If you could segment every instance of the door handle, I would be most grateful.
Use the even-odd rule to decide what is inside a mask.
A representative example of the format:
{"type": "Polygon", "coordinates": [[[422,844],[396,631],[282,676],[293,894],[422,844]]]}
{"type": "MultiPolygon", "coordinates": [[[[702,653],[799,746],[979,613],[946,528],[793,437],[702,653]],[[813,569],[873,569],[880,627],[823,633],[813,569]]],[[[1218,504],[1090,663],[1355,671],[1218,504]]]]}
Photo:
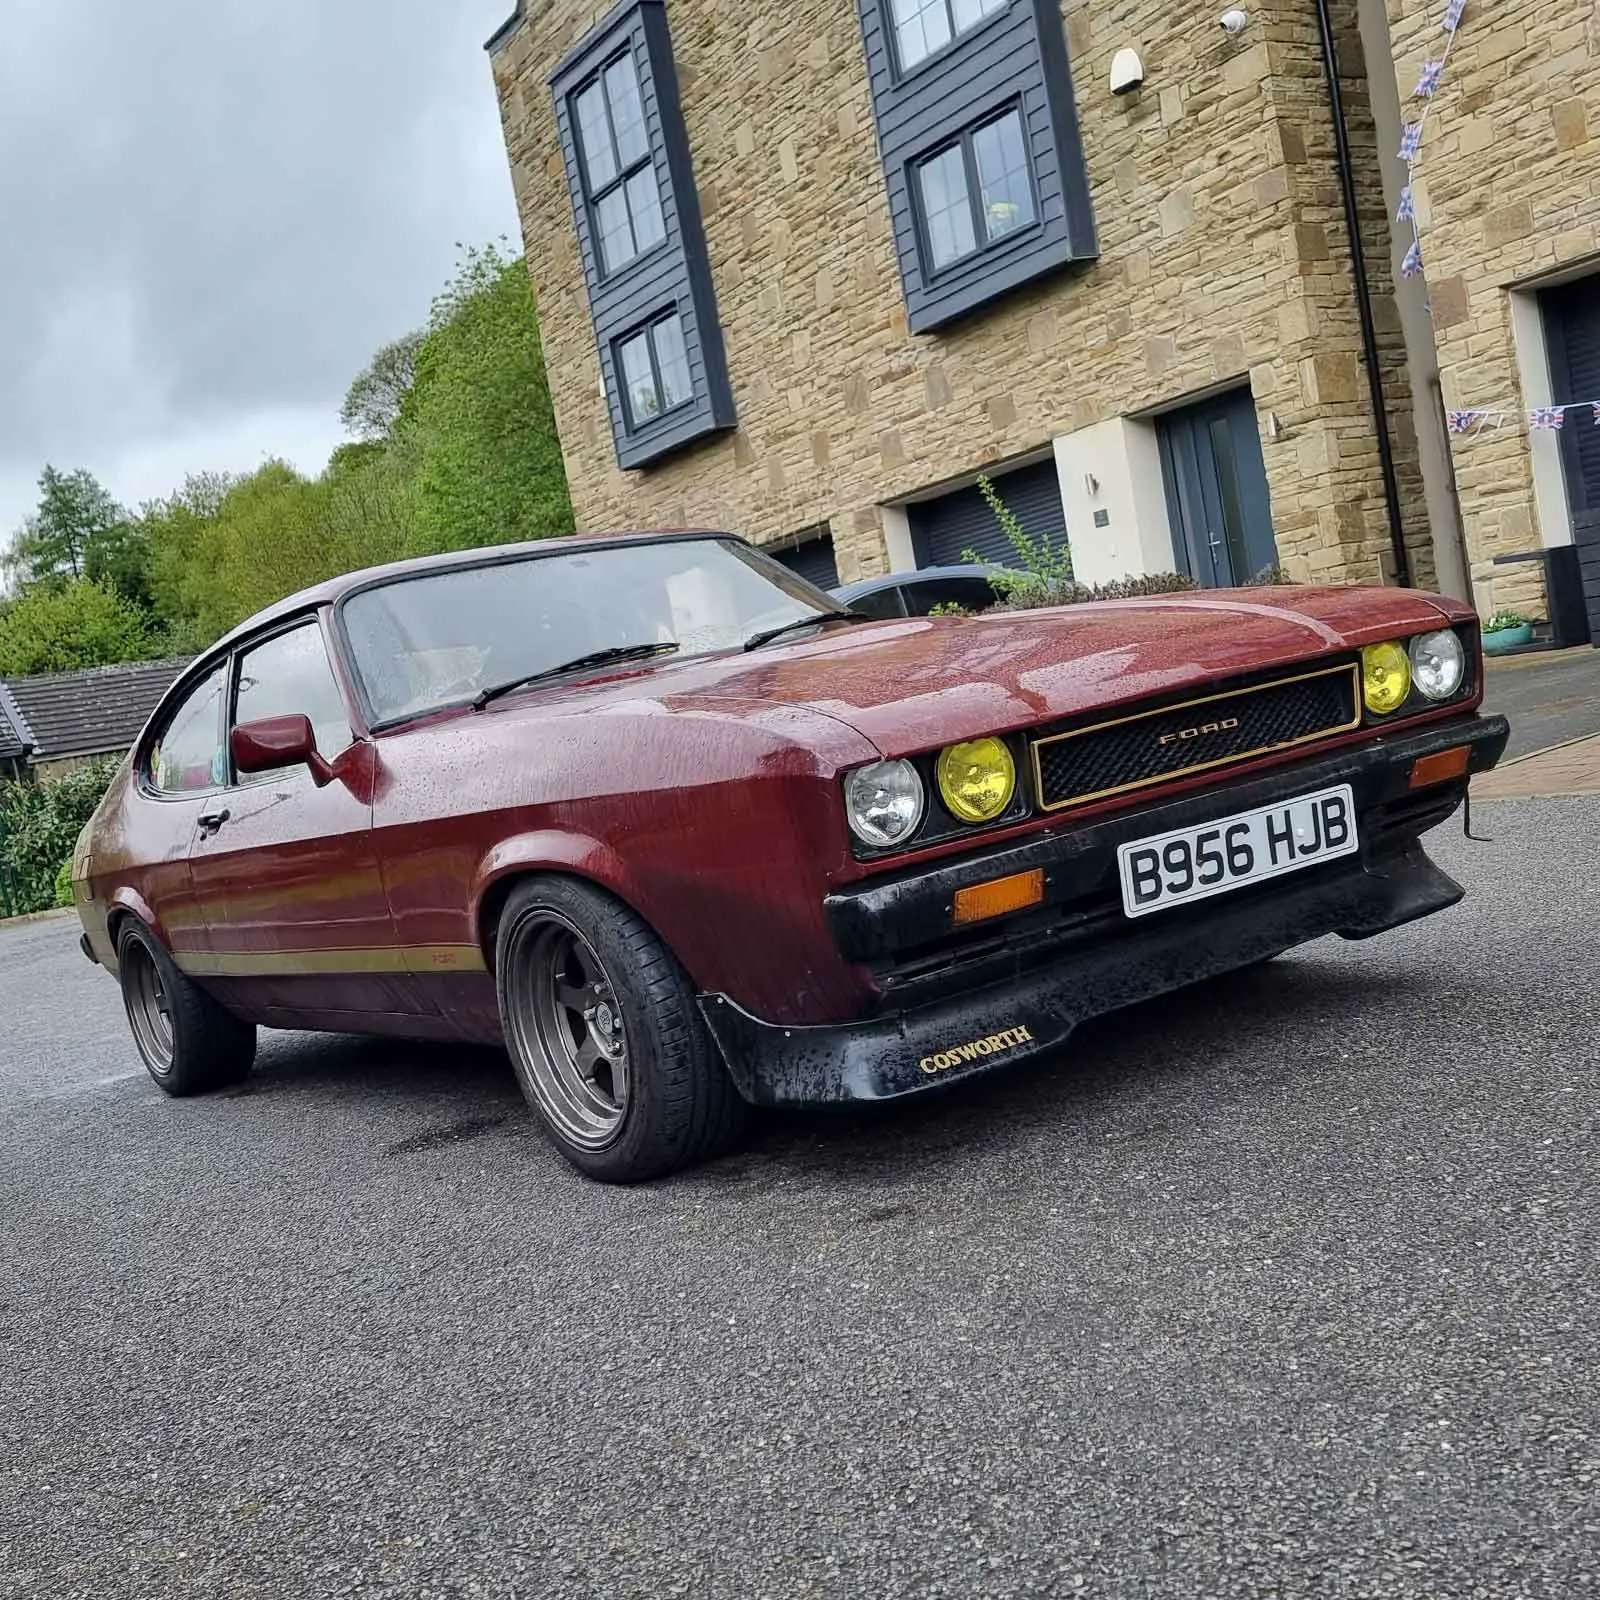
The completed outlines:
{"type": "Polygon", "coordinates": [[[230,819],[231,811],[225,808],[220,810],[201,814],[197,820],[202,831],[207,834],[214,834],[230,819]]]}

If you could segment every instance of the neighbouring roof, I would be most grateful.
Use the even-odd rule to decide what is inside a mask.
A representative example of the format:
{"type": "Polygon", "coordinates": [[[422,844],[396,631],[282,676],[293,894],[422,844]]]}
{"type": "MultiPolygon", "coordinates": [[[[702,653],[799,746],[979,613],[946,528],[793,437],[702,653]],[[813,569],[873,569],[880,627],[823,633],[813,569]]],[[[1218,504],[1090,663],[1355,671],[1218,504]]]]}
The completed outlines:
{"type": "Polygon", "coordinates": [[[32,748],[33,740],[27,724],[20,710],[10,696],[4,683],[0,683],[0,761],[13,761],[23,756],[32,748]]]}
{"type": "Polygon", "coordinates": [[[79,671],[10,679],[0,685],[0,706],[13,724],[21,718],[20,742],[31,743],[33,762],[124,752],[129,748],[160,699],[188,662],[183,659],[170,660],[130,663],[79,671]]]}

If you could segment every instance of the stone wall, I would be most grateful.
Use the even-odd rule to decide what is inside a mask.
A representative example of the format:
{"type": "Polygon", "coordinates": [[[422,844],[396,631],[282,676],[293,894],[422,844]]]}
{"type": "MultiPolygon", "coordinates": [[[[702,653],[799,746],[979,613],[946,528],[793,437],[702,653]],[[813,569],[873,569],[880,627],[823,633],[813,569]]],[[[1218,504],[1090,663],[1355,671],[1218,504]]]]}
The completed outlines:
{"type": "MultiPolygon", "coordinates": [[[[1509,286],[1591,259],[1600,270],[1600,7],[1586,0],[1470,0],[1441,90],[1430,111],[1415,192],[1445,402],[1450,408],[1531,403],[1521,386],[1509,286]]],[[[1535,565],[1493,568],[1492,557],[1537,547],[1543,541],[1534,486],[1534,448],[1553,448],[1553,440],[1533,444],[1515,416],[1510,427],[1454,442],[1455,473],[1479,610],[1511,605],[1542,616],[1543,597],[1535,565]]],[[[1446,43],[1438,0],[1387,0],[1399,93],[1409,99],[1424,60],[1440,56],[1446,43]]]]}
{"type": "MultiPolygon", "coordinates": [[[[1389,549],[1321,67],[1302,5],[1252,5],[1253,26],[1236,41],[1217,28],[1215,3],[1134,0],[1111,9],[1079,0],[1063,6],[1101,248],[1100,261],[1033,286],[936,336],[908,336],[876,149],[856,8],[839,0],[753,0],[733,25],[717,0],[674,0],[669,18],[738,414],[739,430],[640,474],[616,468],[547,83],[551,68],[607,9],[589,0],[530,0],[528,16],[493,59],[578,526],[589,529],[644,524],[726,526],[769,541],[829,520],[842,578],[881,570],[886,558],[878,504],[1044,446],[1055,436],[1230,382],[1249,381],[1257,402],[1280,555],[1293,574],[1338,581],[1378,578],[1389,549]],[[1127,43],[1141,48],[1148,76],[1141,92],[1114,98],[1107,85],[1111,56],[1127,43]]],[[[1384,219],[1352,4],[1342,5],[1343,61],[1380,297],[1388,284],[1384,219]]],[[[1392,405],[1407,485],[1416,488],[1403,365],[1393,310],[1384,319],[1392,405]]],[[[1428,577],[1426,532],[1412,520],[1422,578],[1428,577]]]]}

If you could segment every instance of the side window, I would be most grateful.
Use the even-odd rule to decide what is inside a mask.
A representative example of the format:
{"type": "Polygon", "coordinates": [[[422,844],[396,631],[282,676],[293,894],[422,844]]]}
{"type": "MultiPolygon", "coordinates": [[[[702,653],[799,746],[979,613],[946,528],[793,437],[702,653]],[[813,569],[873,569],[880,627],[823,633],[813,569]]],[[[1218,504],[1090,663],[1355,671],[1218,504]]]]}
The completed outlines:
{"type": "Polygon", "coordinates": [[[150,752],[150,780],[158,791],[175,794],[198,793],[222,786],[227,779],[222,712],[226,681],[226,665],[212,673],[180,703],[159,734],[150,752]]]}
{"type": "Polygon", "coordinates": [[[329,663],[319,627],[313,622],[274,637],[241,655],[233,724],[279,716],[303,715],[309,718],[315,731],[318,752],[330,761],[350,745],[351,734],[345,705],[329,663]]]}
{"type": "Polygon", "coordinates": [[[998,595],[987,581],[979,579],[950,579],[943,581],[916,585],[908,594],[910,609],[914,615],[927,615],[935,605],[955,603],[972,612],[986,611],[997,603],[998,595]]]}
{"type": "Polygon", "coordinates": [[[890,587],[870,592],[850,602],[851,610],[879,620],[902,617],[906,612],[900,587],[890,587]]]}

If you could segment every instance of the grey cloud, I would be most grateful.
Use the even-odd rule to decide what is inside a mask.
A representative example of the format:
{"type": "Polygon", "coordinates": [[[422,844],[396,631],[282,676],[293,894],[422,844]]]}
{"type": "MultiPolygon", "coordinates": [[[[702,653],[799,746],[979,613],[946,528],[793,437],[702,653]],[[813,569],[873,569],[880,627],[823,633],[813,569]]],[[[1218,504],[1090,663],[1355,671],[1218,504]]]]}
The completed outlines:
{"type": "Polygon", "coordinates": [[[0,47],[0,447],[0,482],[34,474],[46,457],[66,465],[124,458],[143,441],[242,425],[277,408],[336,407],[345,385],[376,346],[419,322],[454,261],[454,244],[517,231],[483,38],[503,19],[508,0],[150,0],[138,5],[59,0],[11,0],[0,47]]]}

